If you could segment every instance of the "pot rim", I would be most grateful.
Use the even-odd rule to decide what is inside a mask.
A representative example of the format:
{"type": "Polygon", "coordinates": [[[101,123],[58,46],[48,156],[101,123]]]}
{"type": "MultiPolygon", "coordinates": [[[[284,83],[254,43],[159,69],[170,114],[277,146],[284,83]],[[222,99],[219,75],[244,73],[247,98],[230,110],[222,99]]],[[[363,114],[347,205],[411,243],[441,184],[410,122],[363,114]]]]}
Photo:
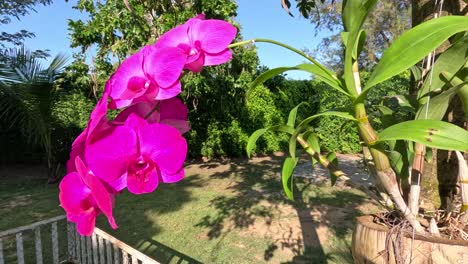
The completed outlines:
{"type": "MultiPolygon", "coordinates": [[[[462,240],[453,240],[442,237],[438,237],[429,235],[425,235],[415,234],[413,239],[435,243],[451,245],[463,246],[468,247],[468,241],[462,240]]],[[[384,232],[388,232],[389,228],[385,226],[377,224],[373,222],[374,216],[370,215],[365,215],[357,217],[357,222],[362,225],[368,228],[379,231],[384,232]]],[[[412,233],[404,232],[404,236],[411,239],[412,237],[412,233]]]]}

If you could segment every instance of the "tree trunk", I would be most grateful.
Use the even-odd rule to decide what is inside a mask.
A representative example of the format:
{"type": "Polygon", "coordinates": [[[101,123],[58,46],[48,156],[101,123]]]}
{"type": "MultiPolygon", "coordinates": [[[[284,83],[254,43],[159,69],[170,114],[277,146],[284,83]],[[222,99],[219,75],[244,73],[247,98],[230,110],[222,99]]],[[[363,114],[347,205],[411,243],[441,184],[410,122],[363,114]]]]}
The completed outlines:
{"type": "MultiPolygon", "coordinates": [[[[440,205],[441,209],[450,209],[452,205],[454,195],[456,192],[456,185],[458,170],[458,165],[455,153],[448,151],[434,150],[432,162],[426,162],[425,167],[425,173],[422,178],[421,185],[423,194],[428,194],[435,193],[435,187],[438,181],[440,201],[440,205]]],[[[423,22],[433,18],[435,13],[439,11],[435,5],[437,1],[431,0],[412,0],[412,25],[413,27],[423,22]]],[[[444,120],[451,122],[462,127],[465,127],[465,123],[461,102],[456,96],[451,103],[444,120]]],[[[467,11],[467,4],[462,0],[445,0],[442,5],[441,16],[452,15],[466,15],[467,11]]],[[[436,50],[436,55],[445,50],[451,44],[448,41],[436,50]]],[[[425,196],[430,198],[433,205],[438,205],[439,203],[435,197],[425,196]]],[[[418,88],[412,87],[412,93],[418,88]]]]}

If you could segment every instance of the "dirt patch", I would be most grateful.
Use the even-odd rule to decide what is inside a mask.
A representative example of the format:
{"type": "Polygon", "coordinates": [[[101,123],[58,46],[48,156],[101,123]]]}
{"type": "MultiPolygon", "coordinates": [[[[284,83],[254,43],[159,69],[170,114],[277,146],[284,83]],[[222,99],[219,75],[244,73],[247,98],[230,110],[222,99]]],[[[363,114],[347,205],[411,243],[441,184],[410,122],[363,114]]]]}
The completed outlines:
{"type": "Polygon", "coordinates": [[[1,203],[0,208],[3,210],[8,211],[18,207],[22,207],[30,205],[33,203],[32,196],[30,195],[19,195],[21,196],[16,196],[11,198],[8,200],[1,203]]]}

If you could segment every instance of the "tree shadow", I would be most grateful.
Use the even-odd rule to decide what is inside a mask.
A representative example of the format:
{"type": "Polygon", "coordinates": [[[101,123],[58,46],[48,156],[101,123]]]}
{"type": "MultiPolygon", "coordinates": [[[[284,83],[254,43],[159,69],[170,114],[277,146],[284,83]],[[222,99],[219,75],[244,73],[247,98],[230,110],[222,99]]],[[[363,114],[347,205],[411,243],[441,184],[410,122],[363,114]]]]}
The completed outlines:
{"type": "Polygon", "coordinates": [[[197,174],[186,178],[182,181],[175,184],[161,184],[155,192],[143,195],[134,195],[126,191],[117,197],[116,202],[117,206],[114,210],[114,216],[119,226],[117,230],[112,230],[109,226],[106,219],[102,217],[97,221],[97,226],[119,239],[134,247],[145,254],[161,263],[172,263],[176,260],[180,263],[202,263],[194,259],[153,239],[153,237],[163,231],[160,225],[153,219],[149,217],[149,214],[163,215],[180,210],[185,204],[193,199],[191,188],[199,188],[203,186],[203,181],[197,174]]]}
{"type": "MultiPolygon", "coordinates": [[[[202,217],[195,225],[206,228],[208,239],[223,238],[226,234],[234,230],[247,230],[257,224],[263,225],[272,230],[272,241],[264,250],[263,259],[270,262],[277,252],[285,250],[292,252],[293,258],[288,263],[328,263],[328,261],[334,261],[338,263],[352,263],[349,241],[349,237],[355,222],[354,217],[360,214],[359,206],[368,201],[367,197],[360,193],[353,191],[348,187],[339,187],[335,190],[329,187],[323,188],[314,184],[312,179],[302,178],[295,178],[294,202],[287,200],[283,194],[280,176],[282,157],[275,156],[271,158],[255,158],[250,161],[243,159],[230,160],[229,169],[212,174],[211,178],[230,178],[234,181],[229,188],[232,194],[218,196],[210,201],[210,205],[216,209],[216,213],[202,217]],[[298,219],[299,225],[296,229],[287,222],[282,224],[277,214],[285,208],[289,208],[289,213],[298,219]],[[339,240],[334,249],[334,241],[326,241],[329,235],[339,240]],[[329,191],[321,193],[323,189],[329,191]]],[[[216,168],[217,162],[211,162],[201,165],[207,168],[216,168]]],[[[226,164],[218,163],[220,167],[226,164]]]]}

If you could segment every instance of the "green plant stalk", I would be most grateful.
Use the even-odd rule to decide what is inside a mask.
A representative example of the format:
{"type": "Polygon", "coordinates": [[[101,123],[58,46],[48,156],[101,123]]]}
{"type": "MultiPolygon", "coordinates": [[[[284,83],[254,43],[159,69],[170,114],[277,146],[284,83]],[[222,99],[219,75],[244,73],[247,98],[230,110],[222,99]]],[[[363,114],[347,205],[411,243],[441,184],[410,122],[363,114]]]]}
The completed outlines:
{"type": "MultiPolygon", "coordinates": [[[[364,104],[362,100],[355,100],[354,105],[355,117],[358,121],[358,129],[361,137],[365,144],[368,146],[373,159],[376,171],[376,175],[378,180],[382,185],[393,201],[396,207],[404,216],[412,226],[417,233],[425,233],[423,228],[404,200],[400,192],[397,181],[396,174],[391,167],[389,159],[386,154],[375,146],[375,142],[378,140],[378,136],[376,132],[373,128],[368,119],[364,104]]],[[[360,81],[357,67],[353,67],[353,76],[355,89],[360,86],[360,81]]]]}
{"type": "Polygon", "coordinates": [[[273,40],[261,38],[254,38],[254,39],[238,42],[229,45],[228,48],[233,48],[239,46],[256,43],[257,42],[262,42],[269,43],[280,46],[287,49],[300,55],[320,68],[326,72],[330,72],[329,70],[313,58],[305,53],[305,52],[299,50],[289,45],[273,40]]]}
{"type": "Polygon", "coordinates": [[[297,140],[307,153],[320,163],[323,166],[330,171],[333,175],[337,177],[337,178],[345,175],[346,174],[342,171],[325,157],[323,156],[319,153],[313,150],[313,149],[306,141],[302,136],[303,135],[299,135],[298,137],[297,135],[297,140]]]}

